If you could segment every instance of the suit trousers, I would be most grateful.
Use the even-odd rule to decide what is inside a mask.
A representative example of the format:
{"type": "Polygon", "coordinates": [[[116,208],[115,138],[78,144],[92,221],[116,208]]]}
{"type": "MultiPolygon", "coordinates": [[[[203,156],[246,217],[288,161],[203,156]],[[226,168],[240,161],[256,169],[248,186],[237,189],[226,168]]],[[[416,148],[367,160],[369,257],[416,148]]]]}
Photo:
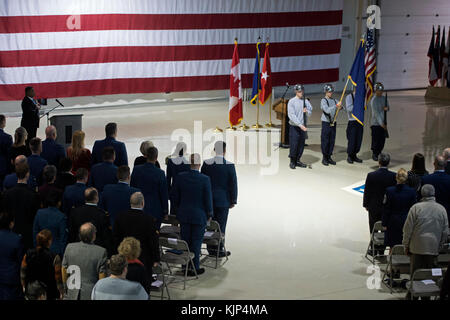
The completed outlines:
{"type": "Polygon", "coordinates": [[[295,163],[300,160],[304,150],[306,136],[306,132],[302,131],[300,127],[291,125],[289,127],[289,137],[290,149],[289,156],[291,160],[291,162],[295,163]]]}
{"type": "Polygon", "coordinates": [[[378,156],[381,153],[384,148],[386,138],[386,134],[384,129],[380,126],[371,126],[372,136],[372,142],[371,149],[374,155],[378,156]]]}
{"type": "Polygon", "coordinates": [[[334,149],[335,144],[336,132],[336,125],[334,126],[330,126],[330,123],[323,121],[322,120],[321,139],[321,147],[322,153],[325,158],[329,158],[332,154],[334,149]]]}
{"type": "MultiPolygon", "coordinates": [[[[225,234],[227,222],[228,217],[229,209],[228,207],[214,207],[213,210],[214,218],[212,219],[216,221],[219,223],[222,234],[225,234]]],[[[215,246],[207,245],[209,254],[214,255],[218,254],[217,253],[217,246],[215,246]]],[[[220,252],[224,252],[224,243],[222,242],[219,248],[220,252]]]]}
{"type": "Polygon", "coordinates": [[[361,125],[356,121],[349,121],[348,124],[346,132],[347,137],[348,141],[347,154],[351,157],[355,157],[360,150],[362,142],[363,136],[363,126],[361,125]]]}
{"type": "Polygon", "coordinates": [[[205,230],[206,225],[201,225],[181,223],[180,226],[180,233],[182,240],[188,242],[189,250],[195,254],[195,256],[193,260],[195,268],[198,270],[200,267],[200,262],[201,246],[203,241],[205,230]]]}

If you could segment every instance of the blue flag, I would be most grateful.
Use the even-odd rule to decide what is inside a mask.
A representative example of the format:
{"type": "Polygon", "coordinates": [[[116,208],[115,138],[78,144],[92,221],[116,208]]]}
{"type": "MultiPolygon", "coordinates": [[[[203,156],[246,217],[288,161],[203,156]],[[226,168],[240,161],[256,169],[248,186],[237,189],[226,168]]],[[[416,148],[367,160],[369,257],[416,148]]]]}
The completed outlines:
{"type": "Polygon", "coordinates": [[[259,93],[261,89],[260,68],[260,52],[259,47],[260,43],[259,41],[256,45],[257,50],[256,55],[255,65],[253,79],[253,83],[251,101],[250,99],[251,104],[257,105],[256,104],[258,100],[259,93]]]}
{"type": "Polygon", "coordinates": [[[353,109],[352,114],[353,118],[357,120],[361,125],[364,125],[365,98],[366,94],[365,77],[365,67],[364,58],[365,53],[363,40],[361,43],[352,66],[349,76],[349,78],[356,90],[354,98],[353,109]]]}

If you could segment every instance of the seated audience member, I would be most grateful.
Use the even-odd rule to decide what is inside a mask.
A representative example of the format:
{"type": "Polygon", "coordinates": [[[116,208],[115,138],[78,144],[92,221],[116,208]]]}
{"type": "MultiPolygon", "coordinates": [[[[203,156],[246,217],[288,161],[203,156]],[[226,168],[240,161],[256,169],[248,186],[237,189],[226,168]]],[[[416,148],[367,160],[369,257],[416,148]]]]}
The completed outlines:
{"type": "MultiPolygon", "coordinates": [[[[149,147],[154,147],[154,146],[153,142],[149,141],[143,141],[140,146],[140,151],[142,155],[142,156],[137,157],[134,162],[134,167],[140,165],[144,164],[147,162],[147,158],[146,153],[149,147]]],[[[156,161],[155,166],[160,169],[160,165],[158,161],[156,161]]]]}
{"type": "Polygon", "coordinates": [[[58,166],[62,158],[65,158],[66,154],[64,148],[61,144],[56,143],[57,131],[55,126],[52,125],[47,127],[45,131],[46,139],[42,143],[42,151],[41,156],[51,165],[58,166]]]}
{"type": "Polygon", "coordinates": [[[111,226],[114,226],[114,221],[118,213],[129,210],[130,208],[130,198],[133,193],[141,191],[136,188],[130,187],[130,168],[127,166],[120,166],[117,171],[118,184],[109,184],[105,186],[102,193],[101,202],[101,207],[108,212],[109,217],[111,226]]]}
{"type": "Polygon", "coordinates": [[[138,259],[141,254],[141,249],[139,240],[133,237],[125,237],[118,247],[118,253],[123,256],[127,259],[128,267],[128,271],[125,279],[132,281],[140,283],[143,287],[147,293],[150,293],[150,288],[151,284],[146,267],[142,262],[138,259]]]}
{"type": "Polygon", "coordinates": [[[62,202],[62,195],[63,191],[59,188],[57,186],[55,182],[56,181],[57,169],[54,165],[46,165],[48,166],[44,167],[43,174],[44,185],[40,187],[38,192],[41,200],[42,207],[45,208],[49,206],[46,203],[47,196],[48,196],[50,192],[56,192],[58,195],[58,202],[62,202]]]}
{"type": "Polygon", "coordinates": [[[14,224],[14,215],[5,211],[0,211],[0,290],[0,300],[23,300],[24,298],[23,292],[20,280],[20,266],[24,252],[22,241],[20,236],[12,231],[14,224]]]}
{"type": "Polygon", "coordinates": [[[6,125],[6,117],[2,114],[0,114],[0,188],[2,187],[4,178],[11,170],[11,164],[9,158],[10,149],[13,143],[11,135],[4,132],[4,129],[6,125]]]}
{"type": "MultiPolygon", "coordinates": [[[[220,225],[221,232],[225,234],[229,210],[234,207],[237,202],[238,189],[236,172],[234,164],[228,161],[224,158],[226,153],[226,143],[222,141],[216,141],[214,150],[216,154],[214,158],[205,160],[200,171],[209,177],[211,181],[212,194],[213,198],[213,212],[214,218],[220,225]]],[[[230,256],[230,251],[224,252],[224,243],[222,242],[219,250],[219,257],[230,256]]],[[[216,256],[218,248],[215,246],[208,246],[208,250],[210,254],[216,256]]]]}
{"type": "Polygon", "coordinates": [[[397,173],[396,177],[397,185],[386,188],[386,193],[384,201],[384,208],[382,218],[382,222],[385,232],[384,244],[392,249],[392,247],[402,243],[403,236],[402,232],[405,220],[411,207],[417,202],[417,195],[416,190],[406,185],[408,174],[405,169],[401,168],[397,173]]]}
{"type": "MultiPolygon", "coordinates": [[[[16,185],[18,180],[16,172],[15,173],[17,165],[22,164],[29,164],[27,163],[27,159],[24,155],[20,155],[15,159],[15,163],[14,172],[6,176],[3,182],[3,190],[7,190],[10,189],[16,185]]],[[[30,174],[29,178],[28,179],[27,184],[30,189],[37,190],[37,182],[35,177],[30,174]]]]}
{"type": "Polygon", "coordinates": [[[170,214],[175,215],[174,207],[172,203],[171,195],[172,189],[175,183],[175,179],[180,172],[189,171],[190,167],[189,161],[184,156],[186,152],[187,148],[186,144],[183,142],[179,142],[176,146],[175,150],[171,157],[166,157],[166,176],[168,189],[169,197],[171,203],[170,210],[170,214]]]}
{"type": "Polygon", "coordinates": [[[87,188],[84,193],[85,197],[85,204],[71,210],[69,221],[69,242],[79,242],[78,233],[79,228],[85,223],[90,222],[96,227],[96,237],[95,244],[106,249],[109,257],[112,253],[112,238],[111,229],[108,214],[97,206],[99,199],[98,191],[94,188],[87,188]]]}
{"type": "Polygon", "coordinates": [[[88,172],[90,171],[92,158],[91,151],[85,147],[85,133],[80,130],[73,132],[72,140],[72,144],[67,149],[67,156],[72,162],[72,174],[76,174],[77,170],[81,168],[85,168],[88,172]]]}
{"type": "Polygon", "coordinates": [[[143,194],[141,192],[137,192],[132,195],[130,201],[131,209],[121,213],[116,217],[113,233],[116,246],[119,246],[122,241],[127,237],[133,237],[140,242],[141,252],[139,259],[146,267],[150,279],[151,278],[153,266],[157,266],[160,258],[158,234],[153,221],[152,217],[144,213],[143,210],[145,203],[143,194]]]}
{"type": "Polygon", "coordinates": [[[157,230],[159,230],[163,217],[167,218],[168,214],[168,191],[166,178],[163,170],[156,168],[155,164],[158,156],[158,150],[154,147],[150,147],[147,152],[147,162],[146,164],[134,167],[131,179],[131,186],[140,189],[145,198],[145,203],[144,212],[154,218],[157,230]]]}
{"type": "Polygon", "coordinates": [[[50,230],[44,229],[37,234],[36,239],[36,248],[28,250],[22,261],[21,274],[22,284],[25,289],[25,296],[34,295],[28,292],[31,284],[37,281],[45,285],[46,298],[49,300],[54,300],[62,298],[63,292],[63,287],[61,277],[61,257],[57,254],[53,253],[49,249],[52,244],[52,234],[50,230]]]}
{"type": "Polygon", "coordinates": [[[429,174],[425,167],[425,157],[420,153],[416,153],[414,156],[411,170],[409,171],[408,172],[408,179],[407,183],[410,187],[414,188],[420,195],[420,190],[422,181],[422,177],[429,174]]]}
{"type": "Polygon", "coordinates": [[[422,178],[422,184],[429,184],[433,186],[435,190],[435,199],[437,203],[441,204],[445,208],[447,213],[447,217],[450,217],[450,175],[446,174],[445,171],[446,162],[443,156],[438,156],[435,158],[434,165],[435,169],[434,173],[427,175],[422,178]]]}
{"type": "Polygon", "coordinates": [[[47,300],[47,288],[45,284],[39,281],[34,281],[30,283],[29,283],[26,288],[25,290],[26,294],[25,299],[28,300],[47,300]]]}
{"type": "Polygon", "coordinates": [[[111,274],[108,278],[100,279],[95,285],[92,291],[91,298],[93,300],[149,300],[149,297],[147,293],[140,283],[127,280],[126,278],[128,270],[127,261],[125,257],[121,255],[113,255],[110,260],[109,267],[111,274]]]}
{"type": "Polygon", "coordinates": [[[62,211],[68,215],[70,214],[71,209],[83,205],[85,202],[85,198],[84,193],[87,187],[86,185],[88,180],[88,173],[87,169],[83,168],[79,168],[75,176],[76,180],[75,184],[67,186],[63,194],[62,211]]]}
{"type": "Polygon", "coordinates": [[[48,164],[46,160],[40,156],[42,149],[42,143],[40,138],[35,137],[31,140],[29,144],[32,154],[27,158],[28,164],[30,168],[30,174],[34,176],[37,180],[38,186],[41,186],[43,181],[42,174],[44,167],[48,164]]]}
{"type": "Polygon", "coordinates": [[[52,237],[52,241],[50,249],[51,252],[60,256],[60,258],[63,254],[67,243],[67,216],[59,210],[60,202],[60,194],[56,191],[51,191],[48,195],[45,201],[49,208],[39,209],[34,220],[33,231],[33,237],[35,241],[39,232],[45,229],[50,230],[52,237]]]}
{"type": "Polygon", "coordinates": [[[109,184],[113,184],[117,183],[117,167],[118,166],[114,165],[115,153],[114,149],[111,147],[106,147],[102,150],[103,162],[92,165],[91,172],[89,182],[89,186],[96,188],[100,192],[102,192],[105,185],[109,184]]]}
{"type": "Polygon", "coordinates": [[[405,253],[411,256],[410,269],[410,276],[418,269],[422,269],[435,268],[440,247],[448,240],[448,230],[449,226],[446,212],[444,207],[435,201],[435,191],[432,185],[426,184],[421,188],[422,201],[412,206],[409,212],[403,228],[403,244],[405,248],[405,253]]]}
{"type": "Polygon", "coordinates": [[[448,174],[450,174],[450,148],[446,148],[443,153],[443,155],[446,161],[445,172],[448,174]]]}
{"type": "Polygon", "coordinates": [[[96,227],[91,223],[85,223],[80,228],[79,234],[81,241],[79,242],[68,244],[62,262],[62,276],[65,292],[64,300],[90,300],[91,298],[92,289],[98,280],[106,277],[107,267],[107,250],[94,244],[96,236],[96,227]],[[79,271],[80,281],[80,287],[67,287],[67,281],[69,274],[67,273],[70,266],[76,266],[79,271]]]}
{"type": "Polygon", "coordinates": [[[26,158],[27,157],[31,155],[31,152],[26,142],[28,135],[27,131],[24,127],[20,127],[15,130],[14,140],[13,144],[9,150],[9,157],[8,155],[10,166],[10,171],[14,171],[14,162],[17,157],[23,154],[26,158]]]}
{"type": "MultiPolygon", "coordinates": [[[[390,155],[383,153],[378,156],[379,169],[368,174],[365,183],[363,202],[363,207],[369,212],[369,230],[371,235],[375,223],[382,220],[382,213],[384,196],[386,192],[386,188],[392,186],[396,185],[396,174],[388,169],[388,166],[390,162],[390,155]]],[[[383,255],[385,250],[385,246],[380,246],[375,248],[376,253],[369,249],[368,254],[374,256],[379,255],[383,255]]]]}
{"type": "MultiPolygon", "coordinates": [[[[207,222],[211,221],[213,213],[211,183],[209,177],[199,172],[201,162],[200,155],[196,154],[191,154],[191,170],[187,172],[181,172],[178,176],[173,191],[173,202],[175,206],[176,216],[180,223],[181,231],[181,238],[188,243],[190,251],[196,255],[193,260],[196,270],[196,274],[201,274],[205,272],[204,268],[200,268],[200,260],[201,247],[203,240],[207,222]]],[[[194,276],[195,274],[194,270],[189,270],[187,275],[194,276]]]]}
{"type": "Polygon", "coordinates": [[[72,185],[76,183],[76,179],[73,173],[71,172],[72,168],[72,161],[68,158],[62,158],[59,164],[59,168],[55,182],[56,186],[64,192],[66,187],[70,185],[72,185]]]}
{"type": "Polygon", "coordinates": [[[37,211],[40,207],[40,201],[38,193],[27,186],[27,182],[29,178],[29,167],[25,162],[16,166],[16,172],[18,179],[17,184],[12,188],[4,192],[3,197],[3,209],[9,213],[13,214],[15,222],[13,231],[22,236],[25,250],[33,248],[33,225],[35,216],[37,211]]]}
{"type": "Polygon", "coordinates": [[[116,157],[115,158],[114,163],[117,167],[123,165],[128,165],[128,159],[126,147],[124,143],[116,140],[117,136],[117,123],[109,123],[105,126],[105,130],[106,138],[103,140],[99,140],[95,141],[92,152],[92,165],[99,163],[103,161],[102,156],[102,150],[106,147],[114,147],[116,157]]]}

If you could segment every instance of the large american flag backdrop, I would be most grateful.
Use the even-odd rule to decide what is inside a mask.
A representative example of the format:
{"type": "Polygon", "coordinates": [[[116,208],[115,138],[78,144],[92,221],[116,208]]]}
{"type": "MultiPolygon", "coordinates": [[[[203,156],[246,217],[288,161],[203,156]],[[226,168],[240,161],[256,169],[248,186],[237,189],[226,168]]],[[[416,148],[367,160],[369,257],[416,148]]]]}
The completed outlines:
{"type": "Polygon", "coordinates": [[[0,0],[0,100],[20,100],[24,95],[24,88],[29,85],[33,86],[40,97],[49,98],[114,94],[169,92],[228,89],[234,39],[238,37],[243,87],[251,87],[256,41],[259,35],[264,43],[268,38],[270,43],[273,85],[282,85],[286,82],[308,84],[338,81],[343,0],[161,0],[0,0]]]}

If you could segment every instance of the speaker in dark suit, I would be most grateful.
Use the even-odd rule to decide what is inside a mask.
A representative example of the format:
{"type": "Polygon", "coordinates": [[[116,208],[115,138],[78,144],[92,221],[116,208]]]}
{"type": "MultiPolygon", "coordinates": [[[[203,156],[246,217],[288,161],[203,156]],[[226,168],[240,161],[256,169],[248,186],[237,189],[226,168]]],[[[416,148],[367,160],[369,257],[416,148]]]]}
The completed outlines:
{"type": "Polygon", "coordinates": [[[34,99],[35,95],[35,90],[31,87],[26,87],[25,90],[25,96],[21,103],[22,113],[21,126],[27,130],[28,136],[28,141],[37,136],[36,135],[37,130],[39,127],[39,121],[40,123],[39,112],[40,106],[38,102],[34,99]]]}

